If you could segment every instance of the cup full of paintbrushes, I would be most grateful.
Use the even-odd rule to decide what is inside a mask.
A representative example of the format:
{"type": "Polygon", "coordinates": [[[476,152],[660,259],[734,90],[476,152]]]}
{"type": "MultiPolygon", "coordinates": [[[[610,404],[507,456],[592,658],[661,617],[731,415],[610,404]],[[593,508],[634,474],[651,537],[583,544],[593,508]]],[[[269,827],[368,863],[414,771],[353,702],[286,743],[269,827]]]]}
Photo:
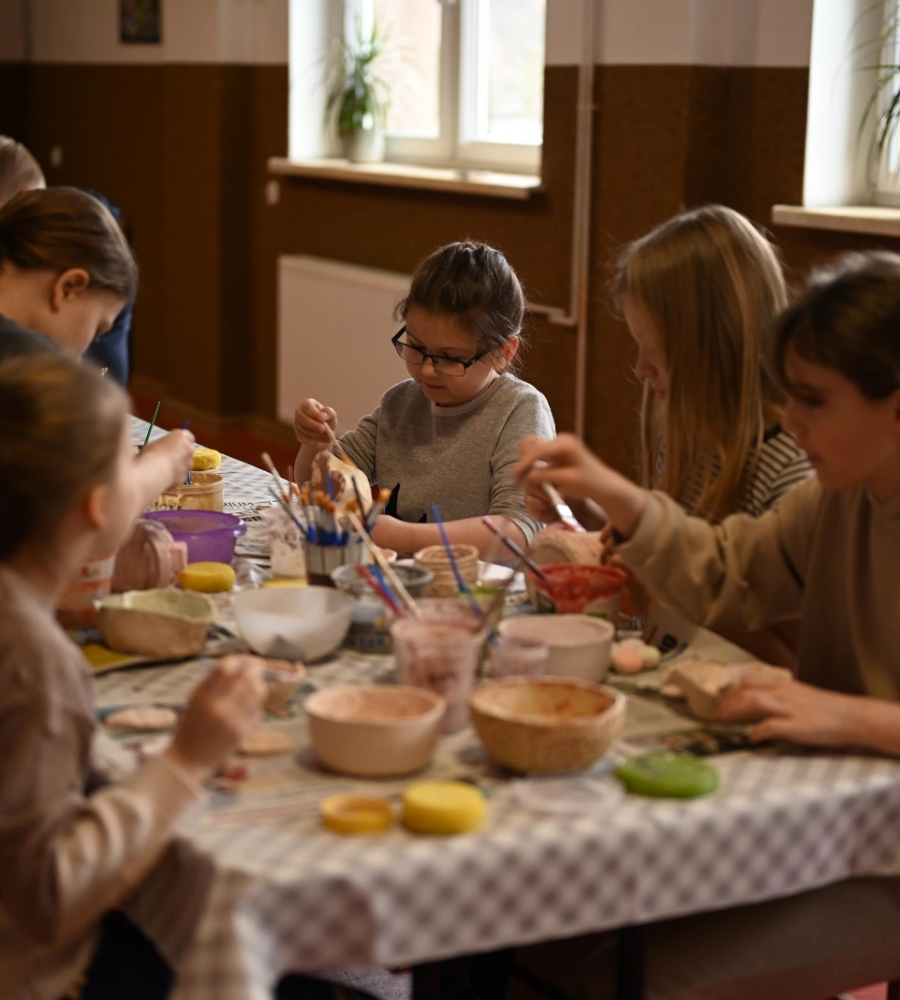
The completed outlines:
{"type": "MultiPolygon", "coordinates": [[[[361,539],[352,531],[337,502],[325,492],[311,489],[305,485],[299,489],[301,507],[303,511],[307,528],[304,544],[307,578],[310,584],[325,586],[335,586],[331,573],[342,566],[359,564],[365,557],[365,549],[361,539]]],[[[346,504],[351,505],[355,502],[349,499],[346,504]]]]}

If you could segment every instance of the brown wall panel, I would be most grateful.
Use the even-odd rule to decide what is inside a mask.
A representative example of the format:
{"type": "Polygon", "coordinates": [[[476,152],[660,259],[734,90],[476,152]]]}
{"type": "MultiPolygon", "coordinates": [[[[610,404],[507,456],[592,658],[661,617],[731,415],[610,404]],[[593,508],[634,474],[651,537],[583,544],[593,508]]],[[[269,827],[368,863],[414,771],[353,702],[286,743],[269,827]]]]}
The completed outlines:
{"type": "MultiPolygon", "coordinates": [[[[141,385],[158,387],[186,409],[232,419],[271,420],[275,415],[276,353],[276,264],[278,255],[302,253],[405,272],[436,245],[468,235],[503,248],[523,279],[531,299],[566,308],[569,300],[577,78],[575,67],[548,67],[545,91],[544,191],[527,202],[306,179],[280,178],[280,204],[266,205],[267,159],[287,151],[288,79],[286,66],[108,66],[7,64],[0,68],[0,121],[9,132],[20,128],[45,167],[54,144],[63,147],[62,168],[48,171],[48,181],[98,188],[120,206],[142,270],[132,362],[141,385]]],[[[625,244],[682,208],[710,201],[724,201],[768,226],[772,203],[798,203],[801,197],[808,73],[802,69],[659,66],[599,66],[595,78],[588,338],[587,438],[613,465],[634,469],[639,388],[631,372],[633,345],[609,298],[610,267],[625,244]]],[[[524,374],[548,396],[561,429],[574,426],[575,330],[534,319],[524,374]]],[[[899,241],[781,228],[776,233],[792,275],[802,276],[810,264],[850,247],[900,246],[899,241]]]]}
{"type": "Polygon", "coordinates": [[[140,270],[140,290],[135,316],[132,350],[134,368],[160,380],[165,378],[164,334],[167,248],[162,224],[165,175],[162,165],[164,130],[162,90],[165,75],[160,67],[140,66],[127,67],[41,64],[30,68],[29,146],[42,164],[49,184],[69,184],[99,190],[122,210],[122,221],[136,254],[140,270]],[[62,148],[63,160],[59,169],[50,167],[50,150],[55,146],[62,148]]]}
{"type": "Polygon", "coordinates": [[[28,114],[30,77],[27,66],[21,63],[0,62],[0,134],[9,135],[21,141],[27,141],[29,118],[28,114]]]}

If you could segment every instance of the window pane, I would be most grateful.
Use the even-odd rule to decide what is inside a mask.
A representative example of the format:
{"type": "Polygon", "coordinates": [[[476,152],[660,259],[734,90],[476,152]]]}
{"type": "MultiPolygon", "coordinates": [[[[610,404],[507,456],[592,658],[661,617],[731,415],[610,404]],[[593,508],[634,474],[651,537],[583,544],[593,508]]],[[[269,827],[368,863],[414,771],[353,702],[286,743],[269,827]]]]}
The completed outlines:
{"type": "Polygon", "coordinates": [[[475,114],[476,134],[473,138],[480,141],[520,143],[539,145],[542,141],[545,11],[545,0],[478,0],[475,114]]]}
{"type": "Polygon", "coordinates": [[[442,6],[438,3],[421,0],[373,0],[374,15],[379,31],[386,35],[385,58],[380,70],[391,86],[391,102],[387,130],[389,134],[428,137],[436,137],[440,130],[439,108],[442,6]]]}

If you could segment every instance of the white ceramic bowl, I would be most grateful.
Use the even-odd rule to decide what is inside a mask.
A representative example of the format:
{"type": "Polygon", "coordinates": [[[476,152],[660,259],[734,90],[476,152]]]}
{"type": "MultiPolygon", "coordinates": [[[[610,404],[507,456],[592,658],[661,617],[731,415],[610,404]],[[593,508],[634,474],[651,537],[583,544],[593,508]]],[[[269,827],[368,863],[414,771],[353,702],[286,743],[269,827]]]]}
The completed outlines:
{"type": "Polygon", "coordinates": [[[370,777],[408,774],[426,767],[431,760],[446,706],[444,699],[430,691],[413,687],[348,685],[318,691],[306,699],[304,707],[309,720],[310,741],[317,759],[329,769],[346,774],[370,777]]]}
{"type": "Polygon", "coordinates": [[[268,588],[239,591],[234,598],[235,621],[242,635],[254,651],[262,655],[288,659],[317,660],[334,651],[342,642],[348,630],[355,601],[352,596],[328,587],[307,586],[292,588],[268,588]]]}
{"type": "Polygon", "coordinates": [[[580,678],[595,682],[604,681],[609,669],[612,644],[615,632],[614,626],[607,620],[579,614],[536,614],[509,618],[499,622],[498,631],[502,636],[543,641],[549,647],[546,674],[580,678]]]}
{"type": "Polygon", "coordinates": [[[536,774],[569,773],[586,768],[602,756],[621,732],[624,723],[626,699],[620,692],[575,678],[515,677],[486,683],[476,690],[470,700],[472,722],[488,754],[499,763],[516,771],[536,774]]]}
{"type": "Polygon", "coordinates": [[[98,626],[104,643],[113,650],[143,655],[179,659],[195,655],[201,651],[205,643],[207,633],[215,615],[215,608],[211,600],[203,594],[171,588],[127,592],[108,596],[98,603],[98,626]]]}

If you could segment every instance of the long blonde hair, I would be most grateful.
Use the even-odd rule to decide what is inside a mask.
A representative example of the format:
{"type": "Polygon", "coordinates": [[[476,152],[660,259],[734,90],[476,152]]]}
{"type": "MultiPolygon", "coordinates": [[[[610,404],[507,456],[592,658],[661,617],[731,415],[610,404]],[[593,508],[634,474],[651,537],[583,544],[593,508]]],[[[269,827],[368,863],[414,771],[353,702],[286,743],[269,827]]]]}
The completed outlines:
{"type": "Polygon", "coordinates": [[[664,350],[669,385],[662,415],[655,413],[653,395],[646,386],[642,414],[641,468],[644,485],[661,487],[695,514],[718,521],[737,507],[743,485],[755,472],[768,420],[780,413],[785,399],[769,367],[769,346],[775,317],[788,301],[781,265],[773,246],[746,218],[726,206],[710,205],[676,216],[630,245],[620,259],[616,288],[620,302],[626,295],[648,312],[664,350]],[[664,442],[665,460],[661,477],[655,467],[660,444],[664,442]]]}

